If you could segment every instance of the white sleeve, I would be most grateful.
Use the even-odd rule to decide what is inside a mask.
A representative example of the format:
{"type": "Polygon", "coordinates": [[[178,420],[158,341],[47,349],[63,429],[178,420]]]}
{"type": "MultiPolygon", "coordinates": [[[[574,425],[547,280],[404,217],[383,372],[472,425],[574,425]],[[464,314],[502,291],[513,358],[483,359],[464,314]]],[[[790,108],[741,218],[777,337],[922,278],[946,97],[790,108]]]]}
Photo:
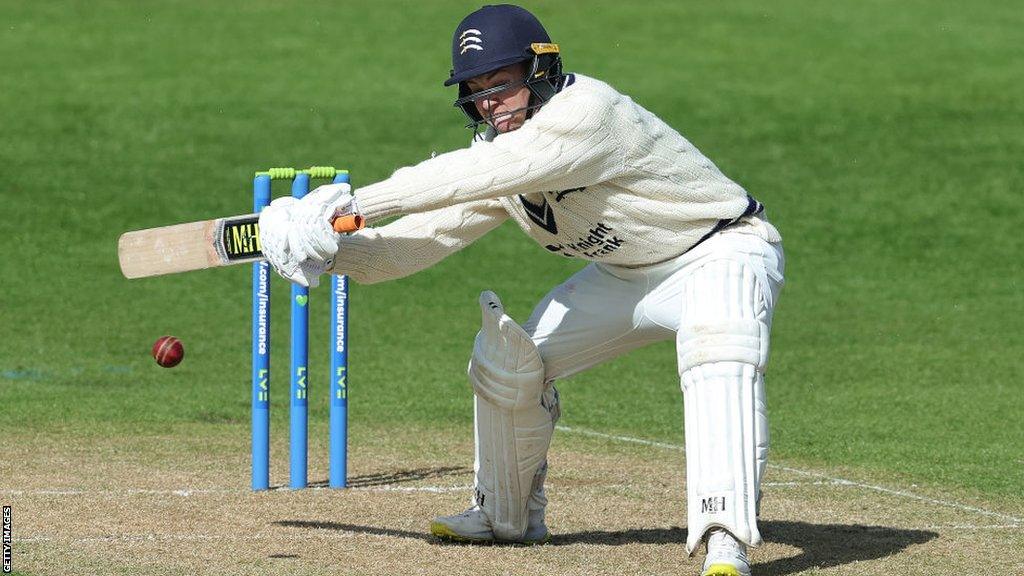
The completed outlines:
{"type": "Polygon", "coordinates": [[[358,283],[367,284],[404,277],[429,267],[470,244],[502,223],[509,216],[497,200],[461,204],[438,210],[406,216],[384,226],[364,229],[351,235],[341,237],[337,254],[329,274],[347,274],[358,283]]]}
{"type": "Polygon", "coordinates": [[[549,103],[518,130],[496,136],[492,142],[478,142],[469,148],[453,151],[397,171],[388,179],[359,189],[356,194],[362,214],[370,221],[398,214],[418,213],[466,202],[550,190],[558,190],[590,185],[607,180],[624,171],[626,149],[617,141],[609,120],[614,111],[614,100],[605,94],[581,93],[549,103]]]}

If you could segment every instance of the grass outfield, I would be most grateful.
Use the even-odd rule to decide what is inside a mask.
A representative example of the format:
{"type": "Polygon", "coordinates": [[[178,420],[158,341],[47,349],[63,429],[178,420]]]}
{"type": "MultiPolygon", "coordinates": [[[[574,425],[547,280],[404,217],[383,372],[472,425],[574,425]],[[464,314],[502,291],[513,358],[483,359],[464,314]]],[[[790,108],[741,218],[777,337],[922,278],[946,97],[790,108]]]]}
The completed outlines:
{"type": "MultiPolygon", "coordinates": [[[[786,240],[787,282],[777,314],[768,384],[774,460],[1016,509],[1024,507],[1024,424],[1021,237],[1024,141],[1019,3],[860,2],[848,5],[818,2],[630,3],[530,2],[563,50],[568,69],[604,79],[673,125],[763,202],[786,240]]],[[[175,2],[5,2],[0,11],[0,97],[4,259],[0,265],[0,447],[30,446],[24,457],[43,459],[66,439],[210,438],[211,446],[182,442],[188,458],[201,460],[249,434],[249,267],[130,281],[119,276],[115,239],[125,230],[244,212],[250,204],[252,171],[274,165],[333,164],[351,169],[355,186],[383,179],[396,168],[466,144],[468,133],[441,82],[449,73],[449,37],[456,22],[478,2],[175,2]],[[160,369],[147,354],[153,341],[165,333],[183,338],[187,359],[174,370],[160,369]]],[[[475,295],[493,288],[520,321],[543,294],[582,265],[547,253],[509,224],[427,272],[392,283],[352,288],[350,413],[355,444],[396,429],[469,437],[472,412],[464,368],[479,319],[475,295]]],[[[682,441],[681,400],[671,342],[631,354],[562,383],[563,425],[677,444],[682,441]]],[[[316,369],[327,366],[327,291],[314,290],[311,437],[326,434],[326,378],[317,390],[316,369]]],[[[274,435],[286,432],[287,289],[275,283],[274,435]]],[[[244,452],[222,480],[245,486],[249,471],[244,452]]],[[[168,454],[153,449],[136,457],[157,466],[168,454]]],[[[0,487],[18,489],[18,477],[8,476],[0,487]]]]}

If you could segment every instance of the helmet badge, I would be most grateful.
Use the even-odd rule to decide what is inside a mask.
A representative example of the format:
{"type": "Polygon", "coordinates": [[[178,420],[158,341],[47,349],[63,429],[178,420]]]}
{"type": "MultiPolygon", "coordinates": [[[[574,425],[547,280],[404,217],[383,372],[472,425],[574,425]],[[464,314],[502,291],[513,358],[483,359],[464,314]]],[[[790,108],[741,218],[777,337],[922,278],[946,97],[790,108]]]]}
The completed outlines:
{"type": "Polygon", "coordinates": [[[477,29],[471,28],[464,31],[460,36],[460,55],[465,53],[469,50],[474,50],[483,51],[483,44],[481,36],[481,31],[477,29]]]}

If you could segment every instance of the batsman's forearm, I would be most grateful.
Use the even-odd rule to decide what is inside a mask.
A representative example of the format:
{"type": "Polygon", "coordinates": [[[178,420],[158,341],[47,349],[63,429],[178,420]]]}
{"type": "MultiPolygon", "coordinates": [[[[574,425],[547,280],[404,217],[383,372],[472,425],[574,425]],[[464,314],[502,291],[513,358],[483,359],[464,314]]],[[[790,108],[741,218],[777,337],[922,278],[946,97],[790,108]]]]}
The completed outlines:
{"type": "Polygon", "coordinates": [[[482,201],[458,205],[439,210],[406,216],[384,226],[367,229],[340,239],[338,252],[329,273],[348,275],[359,284],[369,284],[405,277],[432,266],[471,243],[503,222],[509,217],[498,201],[482,201]]]}

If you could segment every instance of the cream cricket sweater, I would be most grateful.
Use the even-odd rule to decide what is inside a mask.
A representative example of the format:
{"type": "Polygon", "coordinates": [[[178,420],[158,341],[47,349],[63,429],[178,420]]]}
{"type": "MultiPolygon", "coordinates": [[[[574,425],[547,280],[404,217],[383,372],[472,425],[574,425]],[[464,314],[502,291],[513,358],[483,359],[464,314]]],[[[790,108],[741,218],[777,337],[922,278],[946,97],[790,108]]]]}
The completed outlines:
{"type": "Polygon", "coordinates": [[[772,242],[781,240],[776,229],[755,214],[761,207],[737,184],[726,177],[686,139],[651,113],[599,80],[570,74],[565,87],[518,130],[497,136],[492,132],[467,148],[443,154],[411,167],[399,169],[388,179],[356,190],[360,209],[369,222],[394,215],[407,215],[390,224],[342,237],[332,273],[349,275],[360,284],[399,278],[426,268],[466,246],[511,217],[533,239],[552,252],[608,264],[635,267],[661,262],[685,252],[714,230],[728,226],[744,228],[772,242]]]}

